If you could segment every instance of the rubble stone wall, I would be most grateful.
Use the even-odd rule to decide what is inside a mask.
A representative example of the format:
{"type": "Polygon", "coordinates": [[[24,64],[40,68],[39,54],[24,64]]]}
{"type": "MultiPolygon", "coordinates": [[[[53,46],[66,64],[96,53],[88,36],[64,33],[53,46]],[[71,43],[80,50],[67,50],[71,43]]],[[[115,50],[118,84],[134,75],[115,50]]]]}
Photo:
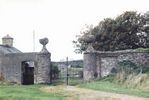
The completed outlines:
{"type": "Polygon", "coordinates": [[[84,80],[90,80],[103,77],[109,75],[111,72],[113,68],[117,67],[118,62],[122,61],[127,60],[131,61],[137,64],[140,64],[149,65],[149,52],[146,51],[146,52],[129,51],[124,51],[108,52],[104,52],[95,51],[91,52],[85,52],[84,55],[84,80]]]}

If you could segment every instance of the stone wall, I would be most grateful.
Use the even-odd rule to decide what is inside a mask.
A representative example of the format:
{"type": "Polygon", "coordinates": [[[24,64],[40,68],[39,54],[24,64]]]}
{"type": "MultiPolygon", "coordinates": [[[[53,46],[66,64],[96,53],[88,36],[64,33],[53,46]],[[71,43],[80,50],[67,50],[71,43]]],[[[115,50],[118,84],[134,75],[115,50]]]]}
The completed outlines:
{"type": "Polygon", "coordinates": [[[105,52],[94,51],[90,52],[85,52],[84,55],[84,80],[90,80],[106,76],[110,74],[113,68],[117,67],[118,62],[125,60],[128,60],[133,62],[137,64],[142,64],[149,65],[149,52],[145,52],[129,51],[123,51],[109,52],[105,52]]]}
{"type": "Polygon", "coordinates": [[[2,75],[6,81],[16,82],[17,83],[22,84],[22,62],[27,61],[33,61],[35,65],[34,68],[34,83],[50,83],[50,68],[51,62],[50,58],[51,54],[49,53],[14,53],[10,54],[0,55],[1,62],[0,64],[1,68],[0,72],[1,70],[2,75]]]}

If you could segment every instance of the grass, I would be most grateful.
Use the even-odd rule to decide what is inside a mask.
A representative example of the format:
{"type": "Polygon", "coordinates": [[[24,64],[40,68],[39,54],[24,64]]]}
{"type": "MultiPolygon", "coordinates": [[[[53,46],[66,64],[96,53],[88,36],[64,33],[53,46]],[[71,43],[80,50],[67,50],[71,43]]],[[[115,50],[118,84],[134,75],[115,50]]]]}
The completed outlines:
{"type": "Polygon", "coordinates": [[[94,81],[88,82],[86,82],[82,84],[79,85],[79,87],[83,88],[87,88],[97,90],[109,92],[111,92],[125,94],[138,96],[145,97],[149,97],[149,90],[141,89],[127,87],[124,85],[119,84],[116,82],[112,81],[112,79],[103,79],[94,81]]]}
{"type": "MultiPolygon", "coordinates": [[[[91,81],[84,81],[80,79],[74,78],[75,79],[70,78],[72,79],[69,78],[69,82],[68,80],[69,85],[74,86],[78,86],[82,88],[86,88],[96,90],[110,92],[125,94],[138,96],[145,97],[149,97],[149,89],[145,89],[137,88],[129,87],[123,84],[120,84],[113,79],[113,77],[107,77],[99,80],[91,81]]],[[[63,84],[65,84],[64,82],[66,81],[62,80],[57,80],[59,81],[55,80],[53,84],[57,85],[61,85],[63,81],[63,84]]]]}
{"type": "MultiPolygon", "coordinates": [[[[53,100],[65,100],[70,96],[66,94],[68,93],[64,93],[64,91],[49,92],[45,92],[41,90],[41,88],[49,86],[56,86],[63,85],[65,84],[65,80],[63,79],[59,79],[61,80],[56,80],[51,83],[53,84],[49,84],[45,85],[47,84],[33,85],[19,85],[11,84],[4,82],[2,83],[4,84],[0,84],[0,100],[50,100],[48,99],[53,100]]],[[[69,85],[77,85],[83,81],[79,79],[69,79],[69,85]]],[[[77,99],[74,97],[75,100],[79,100],[77,99]]]]}
{"type": "Polygon", "coordinates": [[[139,48],[135,50],[137,51],[144,52],[142,51],[146,52],[149,52],[149,48],[139,48]]]}
{"type": "MultiPolygon", "coordinates": [[[[72,95],[71,97],[67,92],[56,90],[56,92],[50,92],[42,91],[42,89],[40,88],[51,86],[56,86],[63,85],[65,84],[65,80],[63,79],[59,80],[55,80],[52,84],[46,84],[48,85],[43,84],[37,85],[5,85],[7,84],[0,85],[0,100],[68,100],[69,96],[71,99],[72,95]]],[[[127,87],[127,86],[116,83],[118,82],[113,81],[113,79],[112,77],[108,77],[103,79],[102,79],[88,82],[81,79],[72,78],[70,79],[69,77],[69,82],[68,80],[69,85],[74,86],[78,86],[82,88],[86,88],[96,90],[110,92],[120,93],[125,94],[133,95],[145,97],[149,97],[149,92],[148,88],[147,90],[127,87]]],[[[80,99],[76,96],[74,96],[72,100],[78,100],[80,99]]],[[[100,100],[106,100],[104,99],[100,98],[102,99],[100,100]]]]}
{"type": "Polygon", "coordinates": [[[44,86],[46,85],[26,85],[28,86],[22,85],[0,85],[0,100],[49,100],[50,97],[50,100],[63,100],[65,99],[63,93],[59,92],[61,93],[50,93],[44,92],[39,89],[44,86]]]}
{"type": "MultiPolygon", "coordinates": [[[[65,88],[64,81],[65,80],[54,80],[52,84],[44,85],[46,84],[36,85],[17,85],[1,84],[0,87],[0,100],[70,100],[68,99],[75,100],[80,100],[80,94],[71,92],[71,91],[69,92],[65,90],[62,89],[65,88]],[[50,88],[49,92],[48,92],[44,89],[49,88],[50,88]]],[[[83,80],[77,79],[69,79],[69,85],[77,85],[83,82],[83,80]]],[[[106,97],[98,97],[99,100],[107,100],[104,98],[108,98],[106,97]]],[[[109,99],[112,100],[114,99],[109,99]]]]}
{"type": "MultiPolygon", "coordinates": [[[[68,85],[73,86],[75,86],[81,84],[85,82],[83,79],[70,77],[68,79],[68,85]]],[[[61,78],[63,79],[53,80],[51,85],[54,86],[58,85],[62,85],[66,84],[66,79],[65,78],[61,78]]]]}

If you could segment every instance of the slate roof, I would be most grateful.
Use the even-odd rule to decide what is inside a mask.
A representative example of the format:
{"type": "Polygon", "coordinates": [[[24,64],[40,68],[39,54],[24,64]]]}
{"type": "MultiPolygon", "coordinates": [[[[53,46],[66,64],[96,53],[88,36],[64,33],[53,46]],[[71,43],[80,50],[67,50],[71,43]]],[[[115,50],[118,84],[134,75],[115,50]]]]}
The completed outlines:
{"type": "Polygon", "coordinates": [[[4,54],[13,53],[22,53],[22,52],[14,47],[7,46],[3,45],[0,45],[0,54],[4,54]]]}

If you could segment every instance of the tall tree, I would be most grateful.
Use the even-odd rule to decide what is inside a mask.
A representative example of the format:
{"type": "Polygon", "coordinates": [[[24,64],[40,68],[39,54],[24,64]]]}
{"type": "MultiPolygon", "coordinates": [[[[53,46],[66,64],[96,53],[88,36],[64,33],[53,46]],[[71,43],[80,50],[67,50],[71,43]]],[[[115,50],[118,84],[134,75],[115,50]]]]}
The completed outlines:
{"type": "Polygon", "coordinates": [[[149,25],[149,13],[146,13],[142,15],[137,13],[138,12],[131,11],[127,11],[122,14],[116,17],[115,19],[107,18],[100,22],[97,26],[93,27],[88,27],[88,30],[81,32],[81,35],[77,37],[77,39],[74,43],[79,51],[83,51],[86,50],[88,44],[84,39],[85,36],[90,35],[94,35],[95,39],[95,41],[93,41],[92,45],[94,48],[94,49],[102,51],[115,50],[133,49],[141,47],[147,48],[148,47],[149,33],[149,27],[146,25],[149,25]]]}

